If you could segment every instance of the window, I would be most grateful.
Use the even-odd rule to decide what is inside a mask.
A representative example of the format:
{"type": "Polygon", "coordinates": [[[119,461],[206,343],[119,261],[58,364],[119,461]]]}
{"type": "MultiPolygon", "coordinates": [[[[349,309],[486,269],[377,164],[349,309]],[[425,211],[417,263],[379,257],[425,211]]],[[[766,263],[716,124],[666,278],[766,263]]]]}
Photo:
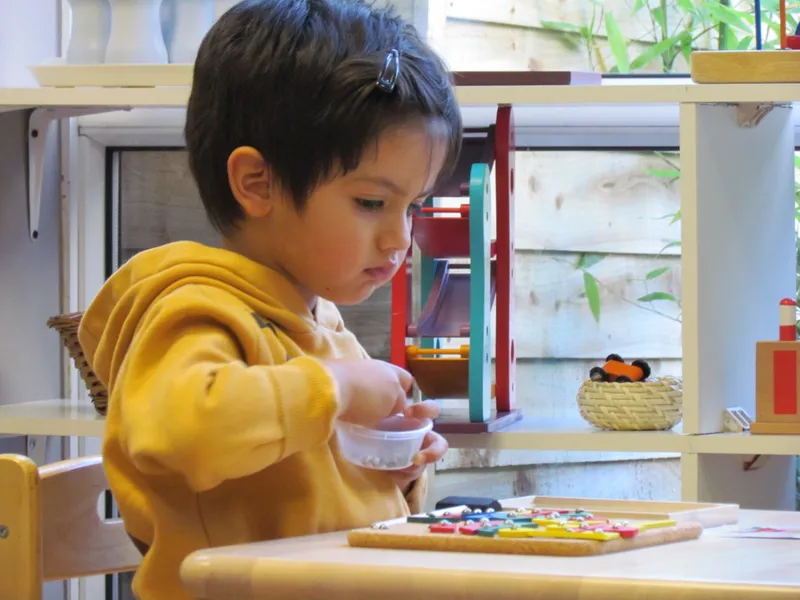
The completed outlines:
{"type": "MultiPolygon", "coordinates": [[[[688,74],[692,51],[698,49],[744,49],[756,47],[752,0],[668,0],[664,2],[648,0],[604,0],[552,2],[501,0],[486,4],[474,0],[449,0],[446,23],[439,46],[454,70],[586,70],[610,74],[688,74]]],[[[762,48],[775,47],[778,28],[777,2],[762,3],[762,48]]],[[[794,30],[798,22],[790,7],[786,27],[794,30]]]]}

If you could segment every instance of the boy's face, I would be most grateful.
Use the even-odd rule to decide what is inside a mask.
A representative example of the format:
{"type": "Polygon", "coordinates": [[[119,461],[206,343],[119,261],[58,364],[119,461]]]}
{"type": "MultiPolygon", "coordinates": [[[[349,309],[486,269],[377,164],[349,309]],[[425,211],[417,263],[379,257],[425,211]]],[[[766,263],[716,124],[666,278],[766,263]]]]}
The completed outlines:
{"type": "Polygon", "coordinates": [[[246,241],[245,248],[233,248],[248,254],[252,258],[285,274],[297,284],[311,305],[317,295],[341,305],[358,303],[368,298],[376,288],[389,282],[402,263],[410,244],[411,216],[431,192],[445,159],[446,143],[443,127],[436,123],[420,124],[386,130],[366,152],[357,168],[323,183],[314,190],[302,211],[298,212],[288,197],[272,198],[268,212],[261,218],[248,218],[240,230],[241,238],[246,241]]]}

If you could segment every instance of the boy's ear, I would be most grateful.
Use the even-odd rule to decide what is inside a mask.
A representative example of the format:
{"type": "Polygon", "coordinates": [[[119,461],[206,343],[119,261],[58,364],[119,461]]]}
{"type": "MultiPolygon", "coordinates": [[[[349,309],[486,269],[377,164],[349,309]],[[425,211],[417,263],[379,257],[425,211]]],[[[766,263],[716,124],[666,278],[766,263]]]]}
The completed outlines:
{"type": "Polygon", "coordinates": [[[274,193],[272,177],[268,166],[259,152],[251,147],[237,147],[230,155],[227,162],[227,170],[230,187],[233,195],[241,206],[247,216],[251,218],[258,218],[266,216],[270,211],[274,203],[274,193]]]}

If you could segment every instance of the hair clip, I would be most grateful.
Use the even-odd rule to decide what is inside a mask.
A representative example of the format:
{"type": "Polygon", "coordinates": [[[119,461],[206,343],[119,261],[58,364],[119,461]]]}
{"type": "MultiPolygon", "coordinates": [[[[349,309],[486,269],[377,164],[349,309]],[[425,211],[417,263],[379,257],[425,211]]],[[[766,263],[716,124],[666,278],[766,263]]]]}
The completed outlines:
{"type": "Polygon", "coordinates": [[[387,54],[384,61],[383,67],[376,82],[377,87],[383,92],[390,93],[394,90],[399,77],[400,69],[399,54],[397,49],[391,49],[387,54]]]}

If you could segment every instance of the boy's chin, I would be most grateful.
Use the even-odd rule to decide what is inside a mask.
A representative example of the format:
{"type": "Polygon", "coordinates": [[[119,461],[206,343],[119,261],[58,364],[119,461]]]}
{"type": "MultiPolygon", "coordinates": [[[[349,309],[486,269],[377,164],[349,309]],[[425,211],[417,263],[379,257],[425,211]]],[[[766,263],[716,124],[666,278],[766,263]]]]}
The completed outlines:
{"type": "Polygon", "coordinates": [[[323,296],[329,301],[339,306],[357,305],[369,299],[376,289],[383,286],[373,284],[371,285],[364,285],[347,289],[329,291],[323,296]]]}

